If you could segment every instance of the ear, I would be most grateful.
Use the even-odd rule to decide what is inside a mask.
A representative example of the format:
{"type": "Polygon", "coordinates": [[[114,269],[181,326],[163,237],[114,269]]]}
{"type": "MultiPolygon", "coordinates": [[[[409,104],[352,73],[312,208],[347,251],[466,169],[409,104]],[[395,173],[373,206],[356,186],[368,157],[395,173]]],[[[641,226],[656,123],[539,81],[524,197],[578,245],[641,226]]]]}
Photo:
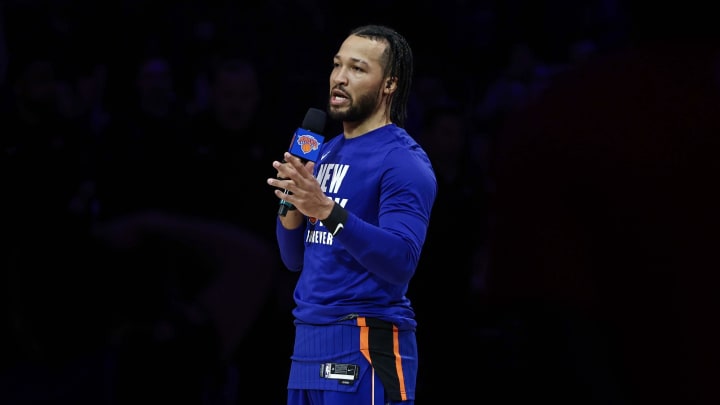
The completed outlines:
{"type": "Polygon", "coordinates": [[[385,81],[385,86],[383,90],[384,94],[389,94],[395,91],[397,87],[397,82],[396,78],[392,77],[393,78],[387,78],[385,81]]]}

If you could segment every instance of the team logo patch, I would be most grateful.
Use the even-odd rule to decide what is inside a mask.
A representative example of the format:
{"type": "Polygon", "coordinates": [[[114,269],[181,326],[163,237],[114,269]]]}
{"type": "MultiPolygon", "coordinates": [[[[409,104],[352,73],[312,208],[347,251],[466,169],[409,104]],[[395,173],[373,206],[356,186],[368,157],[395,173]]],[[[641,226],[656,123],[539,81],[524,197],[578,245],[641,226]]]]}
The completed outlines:
{"type": "Polygon", "coordinates": [[[319,148],[320,142],[316,138],[312,136],[307,134],[303,134],[297,138],[297,142],[301,149],[303,153],[307,154],[319,148]]]}

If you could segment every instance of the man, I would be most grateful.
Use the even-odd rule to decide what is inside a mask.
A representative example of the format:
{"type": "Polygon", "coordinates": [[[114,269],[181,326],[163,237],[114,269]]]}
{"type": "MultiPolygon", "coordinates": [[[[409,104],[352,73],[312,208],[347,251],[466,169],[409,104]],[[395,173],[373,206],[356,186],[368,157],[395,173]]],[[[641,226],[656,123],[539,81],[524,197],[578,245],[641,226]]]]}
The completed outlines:
{"type": "Polygon", "coordinates": [[[278,196],[297,208],[277,217],[277,237],[283,263],[292,271],[301,271],[294,293],[296,334],[288,387],[288,404],[414,404],[418,360],[414,313],[406,293],[419,260],[437,190],[436,178],[426,153],[403,128],[413,68],[412,52],[405,39],[391,28],[372,25],[353,29],[334,57],[330,78],[329,117],[342,122],[343,132],[321,147],[318,162],[304,162],[287,152],[283,162],[272,162],[279,176],[267,180],[278,196]]]}

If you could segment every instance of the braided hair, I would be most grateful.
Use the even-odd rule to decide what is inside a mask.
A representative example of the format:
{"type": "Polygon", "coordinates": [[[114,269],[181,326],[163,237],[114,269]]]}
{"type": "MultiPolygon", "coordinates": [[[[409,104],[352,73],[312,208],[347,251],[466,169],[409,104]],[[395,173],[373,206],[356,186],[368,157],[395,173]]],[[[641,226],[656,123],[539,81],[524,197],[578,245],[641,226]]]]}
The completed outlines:
{"type": "Polygon", "coordinates": [[[397,90],[390,97],[389,103],[390,107],[390,120],[400,127],[404,127],[405,121],[407,117],[407,105],[409,100],[413,71],[413,56],[411,48],[405,38],[400,34],[394,30],[388,27],[380,25],[366,25],[353,29],[349,35],[353,35],[386,42],[387,46],[381,60],[384,65],[384,71],[385,77],[390,78],[397,81],[397,90]]]}

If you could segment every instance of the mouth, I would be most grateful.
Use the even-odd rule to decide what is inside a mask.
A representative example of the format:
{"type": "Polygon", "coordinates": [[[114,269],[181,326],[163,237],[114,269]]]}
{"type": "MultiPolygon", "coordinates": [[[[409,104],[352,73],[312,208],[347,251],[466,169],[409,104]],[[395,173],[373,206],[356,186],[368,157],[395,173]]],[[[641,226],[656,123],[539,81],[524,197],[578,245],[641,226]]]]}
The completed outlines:
{"type": "Polygon", "coordinates": [[[341,90],[337,89],[332,89],[330,97],[330,101],[331,105],[335,106],[340,105],[347,103],[350,99],[349,95],[341,90]]]}

